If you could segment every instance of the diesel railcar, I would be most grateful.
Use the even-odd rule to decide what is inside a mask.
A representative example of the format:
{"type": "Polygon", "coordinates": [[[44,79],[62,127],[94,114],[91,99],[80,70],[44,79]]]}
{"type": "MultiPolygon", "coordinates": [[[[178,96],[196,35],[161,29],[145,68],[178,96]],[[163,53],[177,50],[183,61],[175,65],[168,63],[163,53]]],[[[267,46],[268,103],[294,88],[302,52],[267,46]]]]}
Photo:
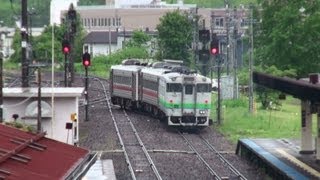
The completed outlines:
{"type": "Polygon", "coordinates": [[[209,118],[211,106],[211,83],[210,79],[195,72],[191,71],[187,68],[179,64],[175,64],[166,62],[157,62],[150,65],[144,64],[137,60],[130,60],[126,60],[120,65],[111,66],[110,81],[110,85],[111,99],[113,104],[118,105],[123,108],[129,108],[142,110],[150,113],[155,116],[165,120],[169,126],[196,127],[205,127],[209,125],[210,120],[209,118]]]}

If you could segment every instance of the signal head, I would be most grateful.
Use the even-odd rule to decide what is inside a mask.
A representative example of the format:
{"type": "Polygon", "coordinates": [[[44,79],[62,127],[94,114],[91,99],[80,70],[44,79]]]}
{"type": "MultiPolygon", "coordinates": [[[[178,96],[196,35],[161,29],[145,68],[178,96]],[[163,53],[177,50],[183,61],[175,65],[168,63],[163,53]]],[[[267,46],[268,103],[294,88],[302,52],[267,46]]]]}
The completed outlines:
{"type": "Polygon", "coordinates": [[[83,54],[82,59],[82,63],[85,68],[89,67],[91,64],[91,57],[89,53],[87,52],[83,54]]]}
{"type": "Polygon", "coordinates": [[[68,40],[63,40],[62,43],[62,52],[65,54],[69,54],[71,49],[70,44],[68,40]]]}

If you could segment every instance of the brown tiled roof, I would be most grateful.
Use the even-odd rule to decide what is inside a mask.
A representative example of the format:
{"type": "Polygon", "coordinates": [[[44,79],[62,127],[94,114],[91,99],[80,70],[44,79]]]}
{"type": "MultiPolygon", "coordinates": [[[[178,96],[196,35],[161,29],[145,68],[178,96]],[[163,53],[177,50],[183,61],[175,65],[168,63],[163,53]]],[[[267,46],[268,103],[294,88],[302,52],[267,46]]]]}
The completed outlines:
{"type": "Polygon", "coordinates": [[[44,137],[44,134],[34,134],[25,132],[18,129],[6,126],[0,124],[0,179],[16,180],[21,179],[27,180],[44,179],[49,180],[60,179],[64,179],[70,175],[89,155],[89,151],[84,149],[50,139],[44,137]]]}

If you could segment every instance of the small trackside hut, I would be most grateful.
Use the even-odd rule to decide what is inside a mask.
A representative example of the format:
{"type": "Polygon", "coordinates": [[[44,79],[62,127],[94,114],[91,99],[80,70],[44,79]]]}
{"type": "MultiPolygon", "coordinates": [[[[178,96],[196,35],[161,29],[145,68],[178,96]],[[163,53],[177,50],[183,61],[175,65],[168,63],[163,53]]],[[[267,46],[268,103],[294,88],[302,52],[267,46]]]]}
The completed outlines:
{"type": "Polygon", "coordinates": [[[210,79],[195,72],[180,64],[183,61],[171,61],[157,62],[152,64],[142,63],[138,60],[130,59],[131,60],[126,60],[120,65],[111,66],[110,83],[111,100],[113,104],[118,105],[123,108],[130,108],[142,110],[162,119],[163,119],[167,122],[169,126],[198,127],[204,127],[209,126],[209,118],[211,106],[211,83],[210,79]]]}

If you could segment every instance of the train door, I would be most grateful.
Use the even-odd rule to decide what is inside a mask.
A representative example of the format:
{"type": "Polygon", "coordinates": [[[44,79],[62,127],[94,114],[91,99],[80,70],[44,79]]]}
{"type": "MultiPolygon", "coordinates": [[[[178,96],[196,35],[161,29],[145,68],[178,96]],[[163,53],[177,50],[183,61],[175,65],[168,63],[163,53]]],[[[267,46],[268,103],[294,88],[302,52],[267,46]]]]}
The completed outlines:
{"type": "Polygon", "coordinates": [[[182,103],[182,115],[185,116],[194,116],[196,114],[195,109],[196,100],[195,93],[195,88],[194,84],[184,84],[183,90],[182,103]]]}

